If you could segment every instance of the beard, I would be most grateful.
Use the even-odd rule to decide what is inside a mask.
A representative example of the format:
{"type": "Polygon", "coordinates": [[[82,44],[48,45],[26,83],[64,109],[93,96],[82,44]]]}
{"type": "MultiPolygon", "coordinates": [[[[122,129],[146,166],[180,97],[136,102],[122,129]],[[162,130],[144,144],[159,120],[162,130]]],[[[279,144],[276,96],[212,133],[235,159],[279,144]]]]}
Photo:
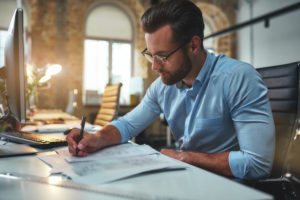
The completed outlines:
{"type": "Polygon", "coordinates": [[[186,77],[191,70],[192,68],[191,60],[190,59],[187,55],[188,54],[184,53],[184,60],[183,64],[178,67],[175,71],[171,72],[161,70],[158,72],[162,74],[161,77],[162,82],[167,85],[172,85],[180,81],[186,77]]]}

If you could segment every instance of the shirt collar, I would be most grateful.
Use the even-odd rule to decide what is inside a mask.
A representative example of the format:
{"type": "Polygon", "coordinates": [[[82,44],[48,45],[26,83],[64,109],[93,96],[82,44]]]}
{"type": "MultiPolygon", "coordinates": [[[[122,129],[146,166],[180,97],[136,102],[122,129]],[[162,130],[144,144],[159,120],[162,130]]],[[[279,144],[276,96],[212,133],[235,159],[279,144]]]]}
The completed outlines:
{"type": "MultiPolygon", "coordinates": [[[[209,72],[209,68],[211,61],[213,58],[213,53],[209,53],[206,49],[206,59],[202,68],[198,74],[192,86],[192,88],[198,87],[201,86],[205,78],[208,74],[209,72]]],[[[187,89],[189,88],[182,80],[176,83],[176,87],[179,89],[187,89]]]]}

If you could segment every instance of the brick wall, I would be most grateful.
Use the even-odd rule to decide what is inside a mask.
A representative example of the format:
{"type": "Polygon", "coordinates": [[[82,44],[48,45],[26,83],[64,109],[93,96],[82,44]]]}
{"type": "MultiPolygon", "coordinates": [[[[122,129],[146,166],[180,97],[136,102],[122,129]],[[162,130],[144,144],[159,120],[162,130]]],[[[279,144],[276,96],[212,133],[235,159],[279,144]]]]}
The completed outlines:
{"type": "MultiPolygon", "coordinates": [[[[82,106],[83,58],[84,53],[83,49],[85,34],[85,20],[90,10],[94,7],[102,3],[113,2],[129,10],[134,18],[135,51],[139,52],[145,48],[144,34],[141,29],[140,17],[149,6],[149,1],[145,0],[48,0],[27,0],[26,4],[30,7],[30,18],[32,62],[34,65],[42,67],[49,63],[60,63],[63,67],[62,72],[52,78],[50,82],[51,87],[39,90],[37,105],[41,108],[58,108],[64,110],[67,104],[68,98],[68,91],[72,89],[77,88],[79,92],[78,97],[78,110],[75,111],[75,115],[79,117],[82,115],[88,116],[93,112],[97,111],[99,107],[86,107],[82,106]]],[[[202,10],[207,16],[211,17],[212,21],[215,25],[217,31],[235,23],[234,0],[224,1],[205,0],[199,1],[193,0],[202,10]]],[[[138,56],[138,65],[137,75],[146,78],[146,88],[157,78],[157,74],[151,71],[151,66],[142,56],[138,56]]],[[[233,35],[220,38],[217,43],[219,51],[228,55],[235,55],[235,47],[231,43],[233,35]]],[[[148,129],[149,132],[159,132],[159,122],[157,122],[148,129]]]]}
{"type": "MultiPolygon", "coordinates": [[[[136,21],[135,28],[135,49],[140,52],[145,46],[144,38],[139,21],[144,9],[138,1],[132,0],[116,0],[114,1],[96,0],[27,0],[31,11],[30,15],[31,19],[30,29],[31,27],[32,55],[32,63],[37,66],[43,67],[48,63],[60,63],[63,67],[62,72],[52,77],[50,83],[52,88],[44,88],[39,90],[37,105],[41,108],[54,108],[65,109],[68,99],[68,90],[77,88],[79,92],[78,97],[78,109],[75,113],[76,117],[84,114],[89,115],[89,112],[95,112],[96,107],[91,109],[82,106],[82,91],[83,57],[84,53],[83,51],[85,35],[85,20],[91,8],[105,2],[113,2],[129,9],[136,21]]],[[[145,78],[147,77],[147,69],[146,62],[142,59],[138,57],[139,63],[137,63],[140,69],[137,74],[145,78]]]]}

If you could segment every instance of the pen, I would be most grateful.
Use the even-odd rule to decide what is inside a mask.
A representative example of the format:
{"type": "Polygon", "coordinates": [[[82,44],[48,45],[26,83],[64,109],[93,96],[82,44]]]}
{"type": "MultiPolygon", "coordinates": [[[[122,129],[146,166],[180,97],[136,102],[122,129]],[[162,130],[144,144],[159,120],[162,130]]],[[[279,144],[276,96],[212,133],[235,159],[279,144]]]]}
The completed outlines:
{"type": "MultiPolygon", "coordinates": [[[[83,137],[84,128],[85,124],[86,118],[87,117],[83,116],[81,122],[81,126],[80,133],[79,137],[78,142],[79,143],[83,137]]],[[[76,148],[76,157],[78,154],[79,150],[80,149],[76,148]]]]}

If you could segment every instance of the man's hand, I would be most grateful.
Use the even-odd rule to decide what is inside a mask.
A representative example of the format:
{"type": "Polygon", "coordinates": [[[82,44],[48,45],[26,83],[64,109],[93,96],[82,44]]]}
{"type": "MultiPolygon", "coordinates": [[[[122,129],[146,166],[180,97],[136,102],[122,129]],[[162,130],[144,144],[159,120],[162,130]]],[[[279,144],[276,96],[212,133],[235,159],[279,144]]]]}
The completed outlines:
{"type": "Polygon", "coordinates": [[[87,132],[84,132],[82,140],[78,143],[77,142],[79,138],[80,132],[80,130],[78,129],[73,129],[68,135],[66,139],[68,143],[69,152],[73,155],[76,155],[76,151],[77,147],[80,151],[78,152],[78,156],[86,156],[88,152],[89,153],[95,152],[97,150],[101,147],[100,144],[99,139],[100,141],[100,135],[95,134],[91,134],[87,132]]]}
{"type": "Polygon", "coordinates": [[[66,139],[68,143],[69,152],[73,155],[76,155],[76,148],[78,148],[79,149],[78,156],[85,156],[89,153],[92,153],[96,151],[105,147],[121,143],[121,135],[118,129],[115,127],[111,125],[107,125],[102,129],[95,134],[87,133],[89,132],[84,132],[82,140],[78,143],[77,144],[79,137],[80,133],[80,129],[73,129],[68,135],[66,139]]]}
{"type": "Polygon", "coordinates": [[[185,155],[183,152],[179,152],[171,149],[161,149],[160,153],[161,153],[167,156],[178,160],[184,162],[189,163],[187,159],[186,153],[185,155]]]}
{"type": "Polygon", "coordinates": [[[167,156],[171,157],[180,161],[185,162],[198,167],[205,169],[224,176],[232,177],[233,175],[230,168],[228,159],[229,153],[230,152],[223,152],[214,154],[210,154],[198,152],[179,152],[174,150],[168,149],[163,149],[162,148],[161,153],[167,156]]]}

